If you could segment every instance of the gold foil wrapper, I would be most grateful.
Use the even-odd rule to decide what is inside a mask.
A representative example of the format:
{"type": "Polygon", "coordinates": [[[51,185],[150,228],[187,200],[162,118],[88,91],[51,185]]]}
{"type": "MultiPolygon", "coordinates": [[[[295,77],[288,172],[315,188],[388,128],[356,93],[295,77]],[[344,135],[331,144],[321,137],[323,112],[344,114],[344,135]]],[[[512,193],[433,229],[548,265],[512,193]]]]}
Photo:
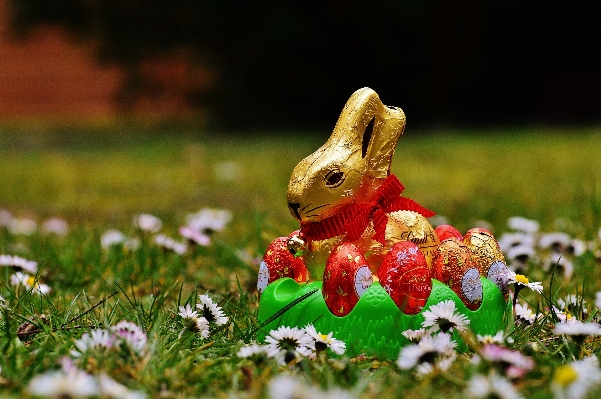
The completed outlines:
{"type": "Polygon", "coordinates": [[[301,222],[309,222],[320,221],[337,213],[355,200],[362,201],[368,199],[383,180],[388,176],[392,157],[397,143],[404,129],[406,119],[403,111],[398,108],[385,106],[374,91],[368,88],[364,88],[355,92],[347,102],[329,139],[321,148],[301,161],[293,170],[288,188],[287,199],[291,214],[301,222]]]}
{"type": "Polygon", "coordinates": [[[423,254],[429,267],[432,268],[432,260],[440,243],[434,229],[430,224],[425,217],[415,212],[409,211],[398,211],[389,214],[389,221],[386,228],[386,240],[392,243],[400,241],[410,241],[417,245],[420,250],[423,254]]]}
{"type": "Polygon", "coordinates": [[[476,228],[468,231],[465,235],[463,241],[470,250],[472,254],[472,262],[481,276],[487,277],[491,265],[495,262],[501,262],[505,263],[505,258],[497,242],[492,234],[488,230],[476,228]]]}

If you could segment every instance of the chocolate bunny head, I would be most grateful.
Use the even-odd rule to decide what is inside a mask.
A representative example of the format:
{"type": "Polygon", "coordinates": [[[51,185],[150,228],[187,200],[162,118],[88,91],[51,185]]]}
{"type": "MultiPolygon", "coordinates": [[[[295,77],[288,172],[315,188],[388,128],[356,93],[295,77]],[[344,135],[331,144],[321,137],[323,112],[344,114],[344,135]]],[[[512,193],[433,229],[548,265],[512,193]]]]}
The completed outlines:
{"type": "Polygon", "coordinates": [[[331,136],[325,144],[315,152],[301,161],[294,169],[289,183],[287,197],[290,213],[302,223],[321,221],[343,210],[355,200],[368,200],[371,194],[388,175],[395,147],[404,129],[406,121],[404,112],[400,108],[384,106],[376,92],[369,88],[363,88],[356,91],[345,104],[331,136]]]}

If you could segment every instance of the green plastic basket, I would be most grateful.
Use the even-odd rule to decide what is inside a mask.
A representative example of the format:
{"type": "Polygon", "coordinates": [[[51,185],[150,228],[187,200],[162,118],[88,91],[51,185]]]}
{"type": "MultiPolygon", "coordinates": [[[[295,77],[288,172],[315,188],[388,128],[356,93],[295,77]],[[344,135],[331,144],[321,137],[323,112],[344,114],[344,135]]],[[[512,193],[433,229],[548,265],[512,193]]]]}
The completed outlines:
{"type": "MultiPolygon", "coordinates": [[[[413,315],[403,314],[378,282],[373,283],[359,300],[354,309],[344,317],[334,316],[327,307],[321,293],[322,281],[299,284],[289,278],[283,278],[268,285],[260,298],[258,321],[261,327],[258,337],[259,342],[263,342],[266,334],[280,326],[304,327],[311,322],[319,332],[327,334],[332,331],[334,337],[345,342],[347,347],[347,355],[354,356],[364,353],[371,356],[388,359],[396,359],[402,347],[410,343],[401,333],[408,329],[419,329],[425,317],[420,313],[413,315]],[[297,303],[293,303],[304,296],[306,297],[297,303]]],[[[486,335],[493,335],[506,327],[511,316],[511,304],[506,302],[499,288],[488,279],[482,277],[483,299],[481,306],[475,311],[470,311],[450,288],[437,280],[433,280],[432,291],[422,312],[431,306],[449,299],[454,301],[458,312],[462,313],[470,320],[469,327],[475,334],[486,335]]],[[[454,337],[459,343],[459,349],[465,351],[467,347],[454,331],[454,337]]]]}

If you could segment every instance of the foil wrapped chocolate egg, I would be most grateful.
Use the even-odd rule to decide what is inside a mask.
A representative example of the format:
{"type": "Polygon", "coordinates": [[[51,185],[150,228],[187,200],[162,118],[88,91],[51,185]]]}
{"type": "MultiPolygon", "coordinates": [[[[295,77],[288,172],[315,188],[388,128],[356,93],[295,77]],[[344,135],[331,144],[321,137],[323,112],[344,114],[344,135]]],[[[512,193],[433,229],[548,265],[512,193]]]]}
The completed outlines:
{"type": "Polygon", "coordinates": [[[496,240],[491,232],[482,228],[472,228],[464,236],[463,241],[472,252],[472,262],[478,270],[481,276],[486,277],[497,285],[503,294],[505,299],[508,300],[510,272],[506,265],[504,256],[496,240]]]}
{"type": "Polygon", "coordinates": [[[461,241],[455,238],[450,238],[443,241],[439,246],[433,259],[432,268],[432,276],[450,287],[459,297],[462,301],[469,309],[474,310],[478,308],[482,300],[482,285],[479,272],[474,266],[472,262],[472,255],[470,249],[461,241]]]}
{"type": "Polygon", "coordinates": [[[455,238],[459,240],[463,240],[463,237],[459,231],[454,227],[451,225],[446,224],[444,225],[440,225],[435,228],[435,232],[438,238],[441,242],[449,238],[455,238]]]}
{"type": "Polygon", "coordinates": [[[400,241],[410,241],[417,245],[420,250],[423,254],[429,267],[431,267],[433,257],[440,242],[436,234],[434,229],[425,217],[416,212],[410,211],[397,211],[388,214],[389,222],[386,227],[386,241],[393,243],[400,241]]]}
{"type": "Polygon", "coordinates": [[[468,231],[463,238],[463,242],[472,251],[474,265],[478,270],[481,276],[487,277],[490,266],[495,262],[501,262],[505,263],[505,258],[496,240],[490,231],[482,228],[473,228],[468,231]]]}
{"type": "Polygon", "coordinates": [[[292,278],[299,283],[308,281],[309,276],[308,271],[305,265],[302,257],[296,257],[289,252],[287,244],[289,237],[278,237],[268,247],[260,265],[258,276],[257,288],[260,295],[267,286],[270,283],[281,278],[288,277],[292,278]]]}
{"type": "Polygon", "coordinates": [[[324,299],[327,306],[332,313],[337,316],[344,316],[351,312],[360,298],[373,282],[373,277],[366,259],[356,246],[350,243],[343,243],[334,249],[328,258],[324,272],[322,290],[324,299]]]}
{"type": "Polygon", "coordinates": [[[381,285],[388,293],[391,298],[403,313],[408,314],[418,314],[426,303],[432,289],[431,271],[422,252],[421,252],[416,244],[408,241],[401,241],[394,244],[384,259],[378,271],[378,277],[381,285]]]}

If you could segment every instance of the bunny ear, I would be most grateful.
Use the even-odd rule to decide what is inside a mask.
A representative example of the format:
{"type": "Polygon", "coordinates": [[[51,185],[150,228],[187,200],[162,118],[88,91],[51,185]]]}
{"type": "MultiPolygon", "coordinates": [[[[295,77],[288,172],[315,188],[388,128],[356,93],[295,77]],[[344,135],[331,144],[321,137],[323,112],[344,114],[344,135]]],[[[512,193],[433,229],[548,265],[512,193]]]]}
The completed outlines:
{"type": "Polygon", "coordinates": [[[362,137],[363,147],[365,150],[366,173],[377,178],[386,178],[389,174],[393,154],[398,141],[404,130],[406,119],[404,112],[400,108],[384,106],[378,96],[376,104],[376,113],[367,124],[362,137]]]}
{"type": "Polygon", "coordinates": [[[405,115],[400,108],[388,107],[383,104],[376,92],[369,88],[363,88],[358,90],[350,97],[342,111],[332,134],[330,138],[324,147],[329,148],[343,148],[350,153],[356,153],[357,157],[349,157],[347,162],[352,163],[351,167],[377,178],[384,178],[388,176],[392,157],[396,145],[404,129],[405,123],[405,115]]]}

